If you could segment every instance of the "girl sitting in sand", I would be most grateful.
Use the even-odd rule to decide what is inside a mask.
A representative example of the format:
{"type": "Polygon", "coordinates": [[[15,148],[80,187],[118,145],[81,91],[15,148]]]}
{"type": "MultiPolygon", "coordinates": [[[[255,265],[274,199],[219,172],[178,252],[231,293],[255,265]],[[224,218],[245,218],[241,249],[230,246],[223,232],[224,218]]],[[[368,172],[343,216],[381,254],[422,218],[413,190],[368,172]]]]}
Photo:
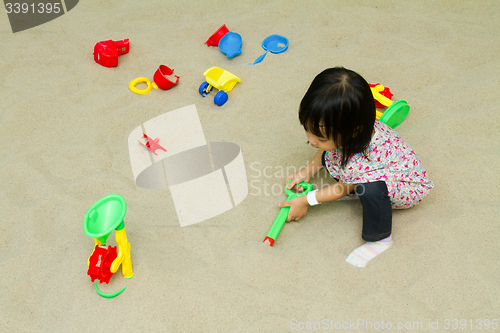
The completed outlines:
{"type": "Polygon", "coordinates": [[[319,150],[305,168],[288,176],[285,182],[291,181],[286,188],[303,189],[296,184],[307,181],[324,167],[337,180],[336,184],[314,191],[286,202],[280,202],[280,207],[290,206],[287,222],[297,220],[306,215],[309,206],[341,199],[346,196],[359,198],[363,208],[363,219],[362,238],[368,242],[357,248],[345,260],[355,266],[364,267],[366,263],[387,249],[392,245],[392,209],[405,209],[416,205],[429,193],[433,186],[416,154],[393,129],[377,120],[374,100],[368,83],[358,74],[353,71],[338,67],[325,70],[314,79],[300,104],[299,119],[306,132],[308,143],[319,150]]]}

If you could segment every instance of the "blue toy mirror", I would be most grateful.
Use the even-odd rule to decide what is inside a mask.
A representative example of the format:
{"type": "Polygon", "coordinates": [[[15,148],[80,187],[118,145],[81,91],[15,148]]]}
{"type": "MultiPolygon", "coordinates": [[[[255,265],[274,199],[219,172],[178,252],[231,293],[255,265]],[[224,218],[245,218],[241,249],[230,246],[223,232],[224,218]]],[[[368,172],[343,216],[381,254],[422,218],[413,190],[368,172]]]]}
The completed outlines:
{"type": "Polygon", "coordinates": [[[281,53],[287,50],[289,44],[288,39],[280,35],[274,34],[265,38],[262,43],[262,47],[267,51],[253,62],[248,65],[254,65],[259,63],[263,61],[268,52],[276,54],[281,53]]]}

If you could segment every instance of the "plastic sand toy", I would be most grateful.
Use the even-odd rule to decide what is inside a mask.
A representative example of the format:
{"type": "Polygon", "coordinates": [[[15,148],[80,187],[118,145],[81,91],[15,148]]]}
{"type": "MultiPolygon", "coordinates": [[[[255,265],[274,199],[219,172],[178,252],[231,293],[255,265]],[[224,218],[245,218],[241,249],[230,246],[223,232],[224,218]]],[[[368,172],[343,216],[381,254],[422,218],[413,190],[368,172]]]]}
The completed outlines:
{"type": "Polygon", "coordinates": [[[125,39],[123,40],[115,41],[111,40],[103,41],[97,43],[94,48],[94,60],[98,63],[105,67],[114,67],[118,65],[118,55],[125,54],[129,52],[129,39],[125,39]]]}
{"type": "Polygon", "coordinates": [[[226,55],[230,59],[242,53],[241,49],[242,45],[242,36],[237,33],[231,32],[227,32],[220,40],[218,44],[220,51],[226,55]]]}
{"type": "Polygon", "coordinates": [[[377,110],[376,117],[378,119],[392,128],[395,128],[405,119],[409,112],[410,108],[406,101],[401,100],[394,102],[390,99],[393,96],[389,89],[380,84],[374,85],[369,85],[375,100],[383,106],[388,107],[383,113],[377,110]],[[389,95],[390,97],[386,97],[385,95],[389,95]]]}
{"type": "Polygon", "coordinates": [[[168,151],[157,142],[159,142],[159,138],[152,139],[144,133],[143,134],[142,138],[145,139],[146,139],[146,143],[144,143],[139,140],[137,141],[147,148],[156,155],[158,155],[156,152],[156,150],[161,150],[165,152],[168,151]]]}
{"type": "MultiPolygon", "coordinates": [[[[288,212],[289,214],[290,207],[282,207],[272,226],[263,242],[268,241],[269,245],[273,247],[273,244],[280,232],[288,217],[288,212]]],[[[285,201],[289,201],[297,197],[305,195],[313,190],[313,185],[305,182],[300,182],[302,183],[297,184],[302,187],[304,191],[300,193],[295,193],[289,189],[285,188],[286,194],[287,192],[288,197],[285,201]]],[[[287,184],[291,182],[291,179],[287,184]]]]}
{"type": "Polygon", "coordinates": [[[150,82],[148,78],[142,77],[136,78],[129,83],[129,89],[135,93],[144,95],[150,92],[153,88],[167,90],[171,88],[178,83],[180,77],[174,74],[175,82],[170,80],[167,76],[172,75],[174,70],[164,65],[160,65],[156,71],[154,75],[154,82],[150,82]],[[145,83],[147,86],[147,88],[142,90],[135,87],[138,83],[145,83]]]}
{"type": "Polygon", "coordinates": [[[221,68],[217,67],[212,67],[207,70],[204,73],[206,81],[201,84],[199,88],[199,93],[204,97],[212,91],[212,88],[215,88],[219,90],[214,97],[214,103],[219,106],[225,104],[228,99],[228,95],[227,93],[231,91],[237,83],[242,81],[238,77],[231,73],[221,68]]]}
{"type": "Polygon", "coordinates": [[[125,200],[122,196],[115,194],[111,194],[100,199],[89,208],[83,220],[83,229],[85,234],[90,237],[94,238],[95,244],[94,250],[89,258],[88,263],[89,268],[87,274],[91,277],[91,281],[95,283],[96,292],[100,295],[107,298],[115,297],[126,289],[125,287],[115,293],[107,294],[100,291],[97,285],[97,279],[102,282],[108,283],[112,275],[122,266],[122,273],[125,278],[130,279],[133,275],[130,253],[131,246],[127,239],[124,223],[124,219],[126,212],[126,204],[125,200]],[[118,255],[116,253],[116,247],[106,246],[106,242],[110,234],[114,229],[116,240],[119,247],[118,255]]]}
{"type": "MultiPolygon", "coordinates": [[[[383,86],[378,83],[376,84],[369,84],[370,88],[376,88],[377,86],[376,92],[377,92],[386,97],[389,99],[392,99],[393,95],[389,88],[383,86]],[[378,85],[379,86],[381,87],[377,87],[378,85]]],[[[382,104],[376,99],[374,97],[375,105],[378,108],[385,108],[386,106],[382,104]]],[[[372,93],[373,95],[373,90],[372,93]]]]}
{"type": "Polygon", "coordinates": [[[208,46],[218,46],[219,44],[220,39],[227,33],[230,32],[224,23],[212,36],[204,43],[208,46]]]}
{"type": "Polygon", "coordinates": [[[288,49],[288,43],[289,45],[288,39],[280,35],[274,34],[266,37],[262,43],[262,47],[267,51],[253,62],[248,65],[254,65],[259,63],[263,61],[268,52],[276,54],[284,52],[288,49]]]}

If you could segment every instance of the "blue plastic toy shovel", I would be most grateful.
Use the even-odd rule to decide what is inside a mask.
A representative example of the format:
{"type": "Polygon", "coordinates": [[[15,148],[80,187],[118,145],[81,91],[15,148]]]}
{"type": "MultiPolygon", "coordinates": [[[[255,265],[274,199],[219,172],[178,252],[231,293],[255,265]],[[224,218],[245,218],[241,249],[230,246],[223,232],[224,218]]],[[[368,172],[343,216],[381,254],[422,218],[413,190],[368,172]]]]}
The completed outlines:
{"type": "Polygon", "coordinates": [[[287,38],[283,37],[284,36],[274,34],[267,37],[266,37],[262,43],[262,47],[266,50],[266,52],[255,60],[254,63],[249,63],[249,65],[254,65],[259,63],[263,61],[268,52],[275,53],[273,54],[281,53],[287,50],[288,46],[289,43],[287,38]]]}

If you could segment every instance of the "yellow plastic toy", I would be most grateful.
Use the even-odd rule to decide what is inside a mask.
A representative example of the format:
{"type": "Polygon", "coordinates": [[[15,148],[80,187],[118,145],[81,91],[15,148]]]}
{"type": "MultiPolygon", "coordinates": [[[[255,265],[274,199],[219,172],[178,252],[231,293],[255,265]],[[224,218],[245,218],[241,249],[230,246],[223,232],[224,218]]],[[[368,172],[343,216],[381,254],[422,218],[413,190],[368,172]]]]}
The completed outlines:
{"type": "Polygon", "coordinates": [[[129,89],[134,92],[138,94],[144,95],[148,93],[152,90],[152,88],[158,89],[158,87],[156,83],[155,82],[151,83],[148,78],[142,77],[140,77],[133,80],[129,83],[129,89]],[[142,90],[135,87],[138,83],[145,83],[147,84],[147,88],[142,90]]]}
{"type": "Polygon", "coordinates": [[[214,103],[219,106],[222,106],[227,101],[228,97],[227,93],[231,91],[238,82],[241,82],[241,79],[229,72],[221,68],[217,67],[212,67],[207,70],[204,73],[206,81],[201,84],[199,88],[199,93],[204,97],[213,90],[211,88],[215,88],[219,90],[214,98],[214,103]]]}
{"type": "Polygon", "coordinates": [[[380,93],[386,88],[382,85],[378,84],[375,86],[370,88],[374,98],[376,100],[380,103],[388,108],[383,113],[377,110],[376,113],[376,118],[383,122],[392,128],[397,127],[406,117],[409,112],[410,108],[406,101],[401,100],[394,102],[390,99],[380,93]]]}

